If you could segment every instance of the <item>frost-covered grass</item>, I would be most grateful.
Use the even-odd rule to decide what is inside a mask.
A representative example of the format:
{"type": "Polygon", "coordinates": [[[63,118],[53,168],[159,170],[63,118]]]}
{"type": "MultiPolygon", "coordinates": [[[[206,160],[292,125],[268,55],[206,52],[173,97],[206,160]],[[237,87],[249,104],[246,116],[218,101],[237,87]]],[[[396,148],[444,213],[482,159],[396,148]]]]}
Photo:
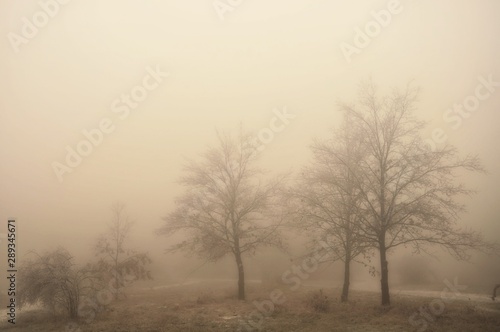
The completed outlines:
{"type": "MultiPolygon", "coordinates": [[[[459,299],[445,304],[444,311],[439,315],[416,316],[420,323],[414,327],[408,320],[423,307],[426,313],[432,312],[428,307],[435,299],[431,297],[402,295],[393,294],[391,307],[380,307],[379,302],[379,293],[352,290],[349,303],[339,303],[340,290],[323,288],[323,294],[329,299],[328,311],[315,310],[310,300],[319,289],[303,287],[296,291],[292,291],[287,287],[264,288],[255,283],[247,286],[248,301],[244,302],[238,301],[235,297],[234,283],[208,282],[202,283],[162,288],[129,289],[127,298],[111,305],[108,310],[98,315],[92,323],[79,325],[82,332],[93,331],[238,331],[248,331],[242,322],[248,322],[250,318],[254,325],[260,323],[261,331],[397,331],[417,331],[424,328],[421,318],[427,322],[426,331],[498,331],[500,324],[500,302],[481,302],[459,299]],[[262,321],[253,302],[261,303],[268,300],[273,289],[280,289],[284,293],[285,301],[270,310],[269,305],[265,306],[266,314],[262,321]]],[[[43,332],[66,331],[67,319],[39,310],[18,313],[17,324],[13,326],[4,322],[0,323],[0,330],[12,332],[38,331],[43,332]]]]}

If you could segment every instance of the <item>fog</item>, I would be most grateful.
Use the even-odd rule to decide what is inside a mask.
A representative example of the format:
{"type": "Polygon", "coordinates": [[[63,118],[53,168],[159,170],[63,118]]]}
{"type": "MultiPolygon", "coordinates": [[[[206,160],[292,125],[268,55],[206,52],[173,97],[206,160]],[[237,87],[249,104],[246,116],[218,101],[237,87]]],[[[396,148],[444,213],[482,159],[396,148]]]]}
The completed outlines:
{"type": "MultiPolygon", "coordinates": [[[[18,258],[21,263],[31,249],[41,253],[62,246],[83,263],[92,258],[96,241],[112,218],[110,207],[116,202],[125,202],[129,217],[135,221],[130,238],[132,247],[149,252],[153,261],[150,267],[156,285],[194,278],[237,279],[237,271],[230,256],[214,264],[180,254],[166,254],[164,250],[183,237],[167,237],[154,234],[175,206],[175,199],[185,191],[178,182],[187,158],[197,160],[208,146],[216,144],[216,130],[237,133],[240,127],[253,134],[269,127],[278,112],[292,114],[260,154],[258,164],[274,175],[285,172],[296,175],[310,160],[312,139],[328,137],[341,124],[340,102],[355,103],[360,83],[372,79],[383,93],[412,84],[420,89],[415,115],[429,123],[422,136],[430,138],[438,127],[462,155],[477,154],[489,173],[466,175],[457,179],[478,192],[463,199],[468,211],[460,216],[459,225],[482,232],[488,241],[500,241],[500,157],[498,146],[500,139],[500,83],[492,84],[488,98],[483,98],[476,110],[452,121],[446,118],[447,110],[474,94],[485,79],[500,82],[500,2],[493,0],[400,1],[400,9],[365,47],[347,57],[342,50],[342,42],[352,44],[357,30],[373,19],[370,12],[387,8],[388,1],[320,1],[298,0],[276,1],[242,1],[230,11],[218,12],[211,1],[170,0],[166,1],[69,1],[33,36],[17,43],[9,33],[22,34],[24,16],[30,18],[40,9],[39,1],[0,1],[0,76],[0,233],[6,233],[6,221],[16,217],[18,258]],[[68,147],[74,150],[86,137],[82,132],[104,126],[113,127],[77,166],[59,176],[53,163],[67,164],[68,147]],[[134,106],[123,101],[122,97],[147,82],[146,96],[134,106]]],[[[470,262],[457,262],[443,250],[431,249],[433,256],[412,254],[410,248],[390,252],[391,285],[441,285],[444,278],[456,279],[479,292],[489,293],[494,284],[500,282],[500,258],[473,252],[470,262]]],[[[279,276],[306,253],[304,236],[289,229],[286,238],[288,254],[274,249],[257,251],[256,257],[245,258],[248,280],[260,280],[267,269],[279,276]]],[[[322,266],[309,282],[328,283],[333,287],[342,287],[342,264],[322,266]]],[[[379,277],[370,275],[366,266],[354,264],[351,287],[379,289],[379,277]]],[[[7,260],[3,254],[0,261],[3,267],[7,260]]]]}

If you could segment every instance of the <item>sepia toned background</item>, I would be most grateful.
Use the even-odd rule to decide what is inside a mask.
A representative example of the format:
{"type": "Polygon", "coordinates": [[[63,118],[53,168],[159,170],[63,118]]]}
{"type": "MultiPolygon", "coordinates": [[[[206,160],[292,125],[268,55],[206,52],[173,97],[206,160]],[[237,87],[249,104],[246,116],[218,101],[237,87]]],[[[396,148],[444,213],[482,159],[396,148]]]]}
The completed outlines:
{"type": "MultiPolygon", "coordinates": [[[[437,127],[447,136],[446,142],[456,145],[462,154],[478,154],[489,173],[462,179],[478,193],[467,201],[468,213],[461,218],[461,225],[483,232],[488,240],[500,241],[500,152],[500,61],[500,2],[493,0],[399,1],[400,10],[360,52],[347,59],[342,50],[343,43],[354,44],[357,26],[361,29],[374,18],[369,13],[387,8],[389,1],[246,0],[221,15],[210,0],[122,1],[74,0],[60,6],[54,16],[25,43],[13,46],[12,33],[22,35],[23,17],[30,18],[41,9],[38,1],[1,0],[0,5],[0,200],[0,226],[10,217],[18,218],[18,254],[21,261],[28,250],[42,251],[61,246],[68,248],[82,261],[92,254],[92,245],[111,217],[110,206],[117,201],[125,202],[130,216],[136,221],[131,238],[134,244],[150,253],[154,262],[153,269],[180,279],[199,264],[196,260],[182,260],[162,253],[172,240],[154,235],[182,189],[177,182],[186,158],[195,158],[216,140],[216,129],[236,132],[240,126],[253,133],[269,127],[276,110],[285,110],[294,117],[265,147],[260,156],[260,165],[274,172],[296,172],[311,159],[309,147],[313,138],[328,136],[341,121],[338,103],[355,101],[360,82],[372,79],[384,93],[411,83],[420,89],[416,115],[430,124],[425,133],[430,138],[437,127]],[[104,118],[110,120],[115,129],[60,181],[54,169],[54,163],[65,163],[68,146],[74,149],[85,137],[81,131],[96,129],[104,118]],[[142,83],[149,71],[157,69],[169,74],[123,119],[113,109],[113,102],[142,83]],[[443,118],[450,108],[474,94],[484,78],[498,83],[488,96],[456,126],[443,118]]],[[[455,263],[443,255],[440,262],[431,261],[436,273],[461,277],[471,284],[491,283],[500,278],[498,262],[481,256],[469,263],[455,263]]],[[[229,264],[220,274],[234,276],[233,267],[229,264]]],[[[365,280],[377,284],[367,273],[365,280]]],[[[213,271],[208,266],[200,275],[213,271]]]]}

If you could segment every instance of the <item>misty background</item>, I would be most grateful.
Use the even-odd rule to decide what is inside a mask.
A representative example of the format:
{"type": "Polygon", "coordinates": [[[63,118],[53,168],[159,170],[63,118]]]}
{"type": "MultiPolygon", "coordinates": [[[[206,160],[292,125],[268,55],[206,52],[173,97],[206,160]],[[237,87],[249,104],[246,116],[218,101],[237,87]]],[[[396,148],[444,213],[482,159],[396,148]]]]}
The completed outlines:
{"type": "MultiPolygon", "coordinates": [[[[478,154],[489,173],[459,180],[479,192],[467,200],[468,213],[461,216],[461,225],[483,232],[487,240],[500,241],[500,181],[499,126],[500,87],[455,131],[442,115],[451,107],[474,93],[480,76],[500,82],[500,22],[497,18],[500,3],[495,0],[400,1],[403,11],[393,16],[390,24],[348,63],[339,47],[342,42],[352,43],[355,27],[362,27],[371,19],[370,11],[387,8],[387,1],[314,1],[304,0],[270,1],[260,0],[244,1],[221,21],[211,1],[170,0],[166,1],[72,1],[61,7],[57,15],[16,53],[6,37],[10,32],[21,33],[22,17],[30,17],[40,9],[37,1],[1,0],[0,8],[0,111],[0,233],[6,233],[7,218],[17,218],[19,260],[30,250],[41,252],[63,245],[82,262],[92,257],[92,249],[99,234],[105,231],[111,216],[110,206],[117,201],[126,202],[129,216],[136,221],[131,236],[132,246],[149,252],[153,260],[153,278],[181,280],[201,265],[200,261],[162,252],[177,239],[156,236],[152,233],[161,226],[163,217],[174,208],[174,198],[183,192],[178,181],[186,157],[194,159],[216,140],[215,129],[237,131],[241,123],[247,131],[256,132],[268,127],[276,109],[285,109],[296,117],[261,152],[259,165],[273,172],[298,172],[311,158],[309,147],[313,138],[327,137],[341,121],[338,102],[355,102],[359,83],[370,78],[384,91],[412,82],[421,89],[416,115],[429,123],[427,134],[440,127],[462,154],[478,154]],[[67,145],[74,148],[83,139],[82,130],[96,128],[103,117],[111,119],[115,127],[81,164],[59,182],[52,167],[53,162],[64,163],[67,145]],[[112,111],[111,102],[141,83],[148,67],[158,67],[170,74],[125,120],[112,111]]],[[[442,261],[415,255],[408,264],[408,251],[388,256],[392,269],[391,282],[397,281],[398,273],[416,266],[432,274],[429,281],[440,283],[443,278],[459,278],[460,283],[489,290],[491,285],[500,281],[500,260],[475,254],[470,263],[457,263],[441,252],[436,252],[442,261]]],[[[273,252],[265,262],[257,263],[263,252],[250,262],[247,271],[250,279],[260,278],[261,264],[273,265],[279,274],[290,267],[289,256],[273,252]]],[[[194,273],[199,277],[233,278],[237,275],[232,262],[223,260],[215,267],[209,263],[194,273]]],[[[364,268],[358,266],[359,272],[353,275],[353,287],[366,281],[378,286],[378,277],[372,278],[364,268]]],[[[342,277],[334,267],[320,272],[324,278],[342,277]]],[[[292,254],[299,255],[302,249],[299,241],[289,241],[292,254]]],[[[4,267],[6,256],[2,255],[0,262],[4,267]]]]}

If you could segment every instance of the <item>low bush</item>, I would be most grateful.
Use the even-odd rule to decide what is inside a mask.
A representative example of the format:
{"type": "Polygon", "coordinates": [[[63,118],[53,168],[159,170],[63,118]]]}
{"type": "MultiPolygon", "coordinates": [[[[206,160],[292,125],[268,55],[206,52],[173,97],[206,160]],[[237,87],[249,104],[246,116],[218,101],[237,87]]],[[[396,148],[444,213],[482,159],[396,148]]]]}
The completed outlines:
{"type": "Polygon", "coordinates": [[[317,312],[328,312],[330,308],[330,302],[329,298],[325,295],[322,289],[319,289],[321,290],[312,293],[308,298],[308,306],[317,312]]]}

